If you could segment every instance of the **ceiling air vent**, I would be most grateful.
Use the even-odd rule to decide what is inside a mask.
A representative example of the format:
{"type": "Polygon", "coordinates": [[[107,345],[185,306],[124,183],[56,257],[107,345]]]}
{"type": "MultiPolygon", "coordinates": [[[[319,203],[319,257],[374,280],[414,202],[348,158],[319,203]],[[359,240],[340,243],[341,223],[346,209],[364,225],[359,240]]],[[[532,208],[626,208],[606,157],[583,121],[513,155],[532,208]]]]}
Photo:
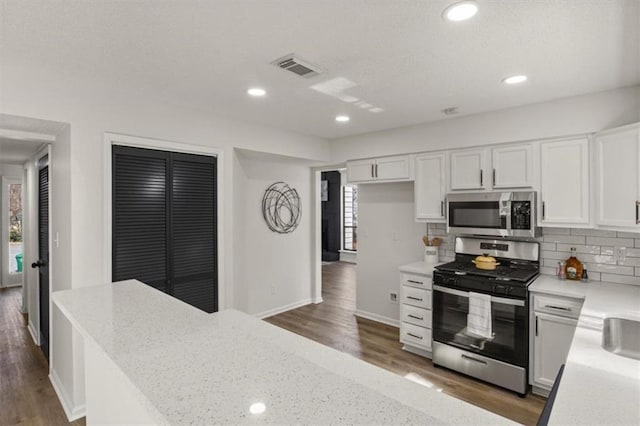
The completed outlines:
{"type": "Polygon", "coordinates": [[[318,75],[321,72],[319,68],[297,57],[293,54],[290,54],[271,62],[275,65],[285,70],[292,72],[301,77],[308,78],[318,75]]]}

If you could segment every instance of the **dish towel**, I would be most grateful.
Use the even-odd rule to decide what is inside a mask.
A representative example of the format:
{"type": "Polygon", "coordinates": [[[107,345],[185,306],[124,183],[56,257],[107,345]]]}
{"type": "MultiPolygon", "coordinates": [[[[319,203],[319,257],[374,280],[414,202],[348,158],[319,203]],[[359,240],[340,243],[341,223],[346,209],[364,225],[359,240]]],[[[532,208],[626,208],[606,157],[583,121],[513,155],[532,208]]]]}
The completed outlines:
{"type": "Polygon", "coordinates": [[[471,292],[469,294],[469,310],[467,320],[467,331],[475,335],[489,339],[492,338],[491,304],[491,295],[471,292]]]}

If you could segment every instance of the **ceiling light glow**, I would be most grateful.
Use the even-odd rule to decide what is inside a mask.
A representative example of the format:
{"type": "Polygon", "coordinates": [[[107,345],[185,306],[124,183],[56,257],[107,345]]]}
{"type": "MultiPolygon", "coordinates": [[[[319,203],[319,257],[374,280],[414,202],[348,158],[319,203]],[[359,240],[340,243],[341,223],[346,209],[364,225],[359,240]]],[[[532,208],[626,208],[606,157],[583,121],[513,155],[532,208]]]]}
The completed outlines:
{"type": "Polygon", "coordinates": [[[471,18],[477,13],[478,9],[476,2],[472,0],[463,1],[452,4],[444,10],[443,15],[447,20],[455,22],[463,21],[471,18]]]}
{"type": "Polygon", "coordinates": [[[338,122],[348,122],[350,119],[350,117],[345,115],[338,115],[340,116],[336,116],[335,119],[338,122]]]}
{"type": "Polygon", "coordinates": [[[513,75],[515,76],[510,76],[503,79],[502,82],[505,84],[509,85],[521,83],[527,81],[527,76],[525,75],[513,75]]]}
{"type": "Polygon", "coordinates": [[[264,413],[266,409],[266,405],[265,404],[261,402],[256,402],[258,403],[253,403],[249,408],[250,413],[255,415],[264,413]]]}
{"type": "Polygon", "coordinates": [[[247,91],[247,92],[250,96],[259,97],[263,96],[267,93],[266,92],[264,89],[255,87],[253,88],[249,88],[247,91]]]}

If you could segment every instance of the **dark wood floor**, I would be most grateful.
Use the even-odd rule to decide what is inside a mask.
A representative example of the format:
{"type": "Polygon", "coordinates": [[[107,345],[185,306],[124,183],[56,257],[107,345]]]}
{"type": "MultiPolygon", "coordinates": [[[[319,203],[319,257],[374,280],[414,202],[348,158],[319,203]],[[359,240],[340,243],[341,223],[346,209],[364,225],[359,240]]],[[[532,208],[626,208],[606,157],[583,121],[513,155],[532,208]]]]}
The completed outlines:
{"type": "MultiPolygon", "coordinates": [[[[39,347],[35,345],[27,329],[27,316],[20,313],[21,303],[21,288],[16,288],[0,289],[0,425],[64,425],[69,424],[62,408],[48,377],[48,367],[47,362],[39,347]]],[[[78,425],[85,425],[84,418],[71,424],[78,425]]]]}
{"type": "Polygon", "coordinates": [[[403,376],[433,387],[441,389],[445,393],[523,424],[536,424],[545,402],[543,398],[530,394],[525,398],[520,398],[516,394],[445,369],[435,367],[430,360],[402,350],[399,341],[399,330],[394,327],[354,316],[355,306],[355,265],[342,262],[337,262],[323,266],[323,303],[309,305],[268,318],[266,321],[321,343],[352,355],[365,361],[403,376]]]}

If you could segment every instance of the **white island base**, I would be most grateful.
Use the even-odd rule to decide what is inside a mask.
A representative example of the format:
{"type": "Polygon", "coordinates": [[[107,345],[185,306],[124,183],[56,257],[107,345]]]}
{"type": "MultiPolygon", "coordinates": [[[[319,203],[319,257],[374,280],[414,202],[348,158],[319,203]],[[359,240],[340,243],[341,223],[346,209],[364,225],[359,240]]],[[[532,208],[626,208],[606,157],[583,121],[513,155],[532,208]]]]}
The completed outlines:
{"type": "Polygon", "coordinates": [[[136,281],[125,282],[53,293],[53,300],[85,339],[85,355],[87,424],[238,424],[242,423],[289,424],[510,424],[506,419],[357,359],[234,310],[228,310],[209,315],[136,281]]]}

